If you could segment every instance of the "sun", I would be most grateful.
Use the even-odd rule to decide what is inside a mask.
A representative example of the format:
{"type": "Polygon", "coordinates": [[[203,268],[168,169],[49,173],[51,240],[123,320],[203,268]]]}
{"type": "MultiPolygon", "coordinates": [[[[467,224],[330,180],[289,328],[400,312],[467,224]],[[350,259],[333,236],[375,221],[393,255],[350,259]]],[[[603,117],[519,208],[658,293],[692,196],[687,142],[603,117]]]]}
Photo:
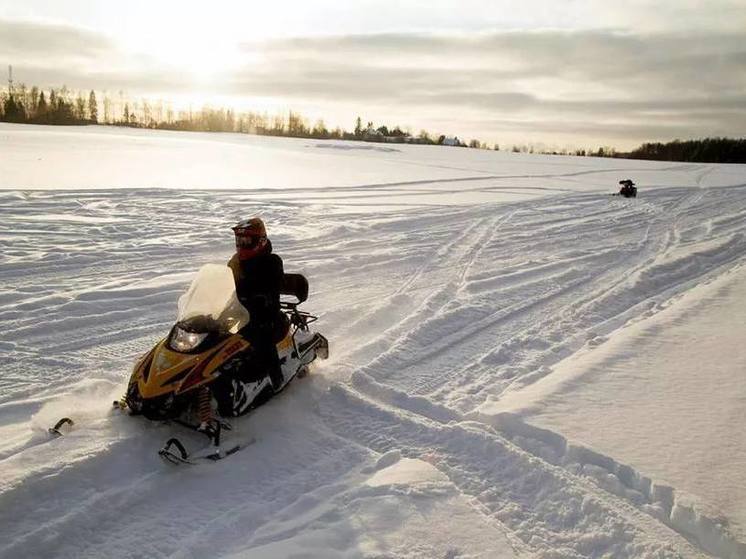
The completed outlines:
{"type": "Polygon", "coordinates": [[[225,37],[218,34],[201,33],[198,37],[185,37],[182,33],[174,31],[137,39],[136,49],[163,67],[190,77],[193,82],[209,82],[213,80],[219,75],[245,64],[250,57],[241,55],[241,51],[236,43],[225,37]]]}
{"type": "Polygon", "coordinates": [[[256,57],[244,46],[249,42],[266,39],[271,30],[264,24],[267,20],[260,9],[261,5],[244,6],[240,4],[232,6],[230,14],[219,17],[215,12],[205,12],[205,5],[186,0],[176,10],[168,3],[154,5],[151,9],[154,17],[136,25],[130,21],[120,24],[118,37],[125,50],[138,53],[171,70],[188,77],[196,84],[212,82],[220,75],[256,63],[256,57]]]}

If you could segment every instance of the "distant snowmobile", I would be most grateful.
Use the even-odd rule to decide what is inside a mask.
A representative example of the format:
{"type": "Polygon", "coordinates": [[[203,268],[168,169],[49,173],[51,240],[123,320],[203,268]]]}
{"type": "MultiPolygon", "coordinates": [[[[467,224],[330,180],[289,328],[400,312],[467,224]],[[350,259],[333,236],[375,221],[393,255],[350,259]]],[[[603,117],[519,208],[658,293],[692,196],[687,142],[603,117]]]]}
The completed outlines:
{"type": "Polygon", "coordinates": [[[618,195],[630,198],[630,197],[635,198],[637,194],[637,189],[634,182],[629,179],[618,181],[621,186],[618,195]]]}
{"type": "MultiPolygon", "coordinates": [[[[220,459],[241,449],[236,445],[224,450],[221,444],[221,431],[231,429],[224,417],[235,415],[238,409],[242,415],[264,403],[276,393],[263,369],[252,362],[252,345],[237,332],[250,321],[249,314],[237,299],[232,271],[227,266],[208,264],[201,269],[187,291],[179,300],[179,317],[168,335],[137,361],[131,375],[125,397],[114,406],[152,420],[168,420],[207,436],[211,443],[206,455],[191,457],[178,439],[170,438],[159,452],[159,456],[172,463],[193,463],[194,458],[220,459]],[[239,375],[243,382],[241,391],[234,380],[239,375]]],[[[318,318],[297,308],[308,296],[308,282],[301,274],[286,274],[281,294],[295,297],[295,302],[281,301],[281,307],[288,319],[289,325],[285,336],[277,345],[284,380],[283,389],[294,377],[307,375],[309,365],[318,357],[324,359],[328,358],[328,341],[322,334],[311,331],[309,325],[318,318]]],[[[49,431],[58,436],[65,421],[61,420],[49,431]]]]}

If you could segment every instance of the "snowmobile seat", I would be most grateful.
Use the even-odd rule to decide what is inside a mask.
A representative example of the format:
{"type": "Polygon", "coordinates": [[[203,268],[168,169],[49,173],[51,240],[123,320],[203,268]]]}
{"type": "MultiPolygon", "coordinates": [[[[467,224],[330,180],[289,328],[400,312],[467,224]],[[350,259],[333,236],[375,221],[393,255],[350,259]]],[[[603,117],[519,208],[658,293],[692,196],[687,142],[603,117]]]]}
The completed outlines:
{"type": "Polygon", "coordinates": [[[286,273],[285,272],[280,292],[283,295],[295,296],[300,304],[308,298],[309,285],[307,279],[302,274],[286,273]]]}

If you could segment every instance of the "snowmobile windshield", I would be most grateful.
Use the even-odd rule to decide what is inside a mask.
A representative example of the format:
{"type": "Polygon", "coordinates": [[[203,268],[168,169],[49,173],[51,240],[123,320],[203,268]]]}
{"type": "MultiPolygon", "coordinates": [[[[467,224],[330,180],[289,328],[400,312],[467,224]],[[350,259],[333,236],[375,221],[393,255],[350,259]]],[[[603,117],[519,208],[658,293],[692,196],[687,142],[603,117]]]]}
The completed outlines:
{"type": "Polygon", "coordinates": [[[216,331],[221,334],[230,333],[235,333],[249,322],[249,313],[238,300],[232,270],[225,265],[213,264],[207,264],[200,269],[186,292],[178,299],[178,311],[177,324],[188,320],[191,325],[203,324],[206,331],[216,331]]]}

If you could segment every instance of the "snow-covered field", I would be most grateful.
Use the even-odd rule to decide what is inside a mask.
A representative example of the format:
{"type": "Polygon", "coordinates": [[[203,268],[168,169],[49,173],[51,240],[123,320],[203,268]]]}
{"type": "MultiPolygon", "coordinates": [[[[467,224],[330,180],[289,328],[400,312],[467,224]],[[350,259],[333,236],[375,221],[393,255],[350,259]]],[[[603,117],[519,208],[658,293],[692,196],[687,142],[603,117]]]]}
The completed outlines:
{"type": "Polygon", "coordinates": [[[0,557],[397,557],[415,558],[746,557],[746,167],[527,155],[449,148],[90,128],[52,128],[0,125],[0,557]],[[311,281],[311,297],[304,307],[322,316],[317,326],[330,340],[332,356],[259,411],[234,422],[236,440],[257,439],[248,449],[218,463],[176,468],[163,464],[155,452],[175,428],[111,412],[111,401],[120,397],[134,359],[166,333],[175,317],[177,299],[201,264],[229,259],[235,219],[262,214],[288,271],[302,271],[311,281]],[[638,182],[641,196],[633,201],[609,196],[623,177],[638,182]],[[64,414],[77,420],[73,431],[51,440],[45,429],[64,414]]]}

